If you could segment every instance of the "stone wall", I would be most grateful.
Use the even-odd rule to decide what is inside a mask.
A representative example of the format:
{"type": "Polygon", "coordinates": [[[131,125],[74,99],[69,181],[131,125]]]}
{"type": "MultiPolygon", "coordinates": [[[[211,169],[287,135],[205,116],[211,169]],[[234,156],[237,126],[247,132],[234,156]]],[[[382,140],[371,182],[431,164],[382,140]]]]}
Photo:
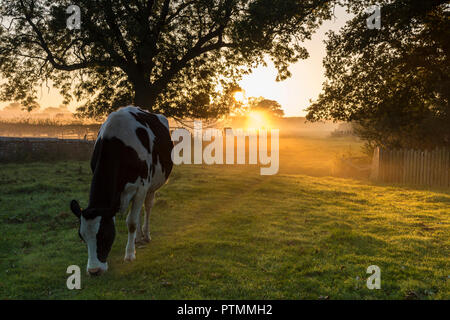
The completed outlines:
{"type": "Polygon", "coordinates": [[[0,137],[0,162],[15,162],[38,161],[67,160],[88,160],[90,159],[95,141],[68,139],[44,138],[22,138],[0,137]]]}

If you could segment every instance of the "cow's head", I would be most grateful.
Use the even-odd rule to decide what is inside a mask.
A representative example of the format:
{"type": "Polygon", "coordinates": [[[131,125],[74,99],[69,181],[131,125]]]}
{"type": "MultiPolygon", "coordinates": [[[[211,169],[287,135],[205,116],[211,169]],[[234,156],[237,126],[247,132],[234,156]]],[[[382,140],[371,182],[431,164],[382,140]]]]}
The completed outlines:
{"type": "Polygon", "coordinates": [[[92,275],[99,275],[107,270],[108,266],[106,261],[115,237],[115,221],[113,209],[88,209],[82,210],[76,200],[72,200],[70,206],[73,213],[79,218],[80,224],[78,233],[81,239],[87,244],[88,252],[87,272],[92,275]]]}

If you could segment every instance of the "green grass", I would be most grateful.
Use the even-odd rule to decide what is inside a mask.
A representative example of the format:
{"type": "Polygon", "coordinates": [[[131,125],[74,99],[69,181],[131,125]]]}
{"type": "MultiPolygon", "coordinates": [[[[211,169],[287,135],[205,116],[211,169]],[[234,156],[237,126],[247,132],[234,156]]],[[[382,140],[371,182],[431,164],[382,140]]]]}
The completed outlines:
{"type": "Polygon", "coordinates": [[[87,162],[30,163],[0,165],[0,299],[7,299],[316,299],[327,296],[331,299],[450,299],[450,251],[450,192],[446,190],[424,190],[398,186],[375,185],[362,181],[326,177],[331,150],[341,150],[347,141],[335,140],[330,142],[305,140],[289,150],[306,151],[296,162],[282,151],[280,174],[273,176],[259,176],[259,168],[246,166],[180,166],[175,168],[168,185],[159,190],[151,219],[152,243],[137,249],[137,260],[132,264],[123,262],[126,239],[125,216],[117,219],[117,236],[109,260],[110,269],[104,276],[91,278],[84,273],[88,252],[77,236],[77,221],[68,208],[71,199],[78,199],[84,207],[87,201],[91,176],[87,162]],[[82,267],[82,290],[69,291],[66,287],[66,267],[74,264],[82,267]],[[366,268],[377,264],[381,269],[381,290],[369,290],[366,286],[366,268]],[[285,156],[299,168],[282,162],[285,156]],[[294,172],[306,173],[308,167],[314,176],[294,172]],[[310,155],[314,148],[315,156],[310,155]]]}

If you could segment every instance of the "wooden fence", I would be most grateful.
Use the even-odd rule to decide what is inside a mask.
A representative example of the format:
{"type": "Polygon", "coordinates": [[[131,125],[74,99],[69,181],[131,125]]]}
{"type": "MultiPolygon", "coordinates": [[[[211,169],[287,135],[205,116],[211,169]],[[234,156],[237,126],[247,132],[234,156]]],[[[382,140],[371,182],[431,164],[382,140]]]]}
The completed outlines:
{"type": "Polygon", "coordinates": [[[401,149],[399,150],[388,150],[381,148],[376,148],[374,152],[371,174],[371,178],[376,181],[390,183],[398,183],[416,185],[440,187],[450,187],[450,148],[440,148],[430,151],[401,149]]]}

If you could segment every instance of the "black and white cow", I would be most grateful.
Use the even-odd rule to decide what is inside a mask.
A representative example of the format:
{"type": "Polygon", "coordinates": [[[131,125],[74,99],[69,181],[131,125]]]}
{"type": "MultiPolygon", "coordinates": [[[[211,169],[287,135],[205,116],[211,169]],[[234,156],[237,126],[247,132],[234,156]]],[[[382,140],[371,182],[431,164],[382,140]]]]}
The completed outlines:
{"type": "Polygon", "coordinates": [[[149,219],[151,208],[153,204],[155,191],[166,183],[173,166],[171,156],[173,145],[170,135],[168,121],[164,116],[150,113],[133,106],[128,106],[110,114],[100,129],[91,160],[91,169],[94,175],[91,184],[89,203],[86,209],[82,210],[77,201],[73,200],[70,205],[72,211],[80,220],[79,236],[88,246],[88,256],[87,271],[94,276],[107,270],[108,266],[106,261],[115,237],[115,216],[117,212],[126,213],[131,202],[131,209],[127,216],[128,238],[125,255],[125,261],[133,261],[135,257],[135,242],[150,242],[149,225],[149,219]],[[145,203],[145,215],[143,227],[140,226],[140,212],[145,203]]]}

